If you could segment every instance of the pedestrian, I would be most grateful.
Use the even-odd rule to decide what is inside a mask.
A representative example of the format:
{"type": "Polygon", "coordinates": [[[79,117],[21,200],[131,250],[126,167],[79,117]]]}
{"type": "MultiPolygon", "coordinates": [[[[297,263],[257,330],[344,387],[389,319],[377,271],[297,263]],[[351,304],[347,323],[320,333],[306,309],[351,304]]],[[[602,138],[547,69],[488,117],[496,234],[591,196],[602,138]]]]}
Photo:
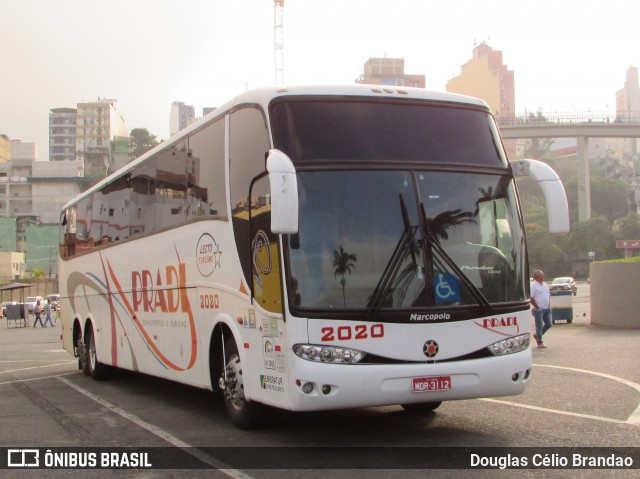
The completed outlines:
{"type": "Polygon", "coordinates": [[[44,327],[46,327],[48,321],[52,328],[54,326],[52,320],[52,313],[51,300],[47,298],[46,303],[44,308],[45,312],[45,318],[44,327]]]}
{"type": "Polygon", "coordinates": [[[534,335],[538,348],[546,348],[543,341],[543,336],[552,325],[552,317],[550,305],[550,290],[544,281],[545,277],[543,270],[536,270],[533,276],[534,281],[531,284],[530,289],[531,295],[530,302],[532,306],[532,313],[535,319],[536,331],[534,335]]]}
{"type": "Polygon", "coordinates": [[[39,299],[34,307],[34,312],[35,318],[33,327],[35,328],[37,322],[40,322],[41,327],[44,327],[43,322],[42,324],[41,313],[42,309],[41,308],[40,300],[39,299]]]}

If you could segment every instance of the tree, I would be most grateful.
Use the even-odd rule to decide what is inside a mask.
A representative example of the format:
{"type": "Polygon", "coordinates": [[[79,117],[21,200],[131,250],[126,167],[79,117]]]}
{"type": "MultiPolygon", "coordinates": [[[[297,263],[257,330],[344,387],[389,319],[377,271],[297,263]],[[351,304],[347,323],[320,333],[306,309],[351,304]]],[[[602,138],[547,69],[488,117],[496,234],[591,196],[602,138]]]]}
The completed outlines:
{"type": "Polygon", "coordinates": [[[129,154],[132,159],[140,156],[159,144],[156,136],[152,134],[145,128],[133,128],[130,133],[130,143],[129,154]]]}
{"type": "Polygon", "coordinates": [[[564,275],[570,270],[570,265],[566,251],[567,235],[565,234],[549,233],[546,227],[538,223],[529,223],[525,225],[527,237],[528,257],[530,270],[541,269],[550,277],[564,275]]]}
{"type": "Polygon", "coordinates": [[[339,252],[336,250],[333,251],[334,258],[332,264],[334,268],[334,277],[341,276],[340,283],[342,287],[344,304],[346,308],[346,296],[345,289],[346,283],[345,274],[351,274],[352,269],[355,269],[355,263],[357,260],[357,255],[348,253],[340,246],[339,252]]]}
{"type": "Polygon", "coordinates": [[[474,214],[471,212],[465,212],[460,209],[445,211],[439,214],[434,218],[427,218],[427,228],[429,233],[435,241],[439,242],[440,239],[448,239],[448,235],[447,230],[452,227],[465,223],[473,223],[477,222],[473,218],[474,214]]]}
{"type": "MultiPolygon", "coordinates": [[[[592,216],[604,216],[611,225],[616,220],[628,215],[628,199],[631,188],[627,182],[613,179],[597,175],[592,175],[590,183],[591,210],[592,216]]],[[[565,182],[565,185],[572,218],[578,218],[578,191],[577,178],[574,177],[565,182]]]]}
{"type": "MultiPolygon", "coordinates": [[[[524,154],[524,158],[529,158],[541,160],[549,157],[554,140],[553,138],[532,138],[529,142],[524,154]]],[[[540,109],[535,113],[529,112],[527,119],[524,121],[539,124],[549,123],[548,119],[543,115],[540,109]]]]}
{"type": "Polygon", "coordinates": [[[45,270],[41,269],[34,268],[31,272],[33,278],[40,279],[42,279],[46,277],[46,273],[45,270]]]}
{"type": "Polygon", "coordinates": [[[587,221],[581,222],[577,222],[572,225],[572,230],[569,236],[569,249],[574,252],[577,258],[586,258],[589,252],[595,252],[596,258],[607,259],[616,256],[615,243],[612,231],[611,226],[605,217],[601,216],[595,216],[587,221]]]}
{"type": "Polygon", "coordinates": [[[615,235],[617,239],[627,240],[631,240],[640,239],[640,214],[636,213],[630,213],[620,221],[619,227],[615,235]]]}

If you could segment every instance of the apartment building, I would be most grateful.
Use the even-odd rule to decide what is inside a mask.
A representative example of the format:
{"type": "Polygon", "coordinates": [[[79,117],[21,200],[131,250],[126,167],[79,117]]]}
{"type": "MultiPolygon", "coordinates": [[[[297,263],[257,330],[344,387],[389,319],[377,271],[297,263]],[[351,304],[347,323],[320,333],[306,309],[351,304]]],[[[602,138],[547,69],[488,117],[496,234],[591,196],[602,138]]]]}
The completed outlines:
{"type": "Polygon", "coordinates": [[[49,161],[76,161],[76,137],[77,109],[73,108],[55,108],[50,110],[49,117],[49,161]]]}
{"type": "Polygon", "coordinates": [[[385,58],[369,58],[364,65],[364,70],[360,77],[355,82],[359,84],[368,84],[425,88],[426,82],[425,75],[405,74],[405,62],[403,58],[385,58]]]}
{"type": "Polygon", "coordinates": [[[99,99],[95,102],[77,103],[76,142],[76,159],[82,162],[84,169],[84,176],[95,179],[102,179],[112,168],[111,141],[118,137],[129,137],[124,116],[120,110],[117,101],[113,99],[99,99]]]}
{"type": "Polygon", "coordinates": [[[509,118],[515,117],[515,96],[514,73],[503,64],[502,52],[493,49],[484,42],[474,47],[472,59],[461,66],[461,74],[448,81],[446,87],[447,92],[463,94],[479,98],[486,102],[495,116],[509,118]]]}

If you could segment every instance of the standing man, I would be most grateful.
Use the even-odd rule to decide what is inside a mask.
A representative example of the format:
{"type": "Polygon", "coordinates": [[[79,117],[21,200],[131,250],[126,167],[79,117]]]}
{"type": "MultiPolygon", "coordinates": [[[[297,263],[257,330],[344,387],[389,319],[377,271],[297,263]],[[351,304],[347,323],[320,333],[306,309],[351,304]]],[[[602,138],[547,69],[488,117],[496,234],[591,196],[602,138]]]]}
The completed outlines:
{"type": "Polygon", "coordinates": [[[44,327],[46,327],[47,323],[48,322],[53,328],[52,317],[52,312],[51,301],[50,299],[46,299],[45,307],[44,308],[45,314],[45,318],[44,327]]]}
{"type": "Polygon", "coordinates": [[[538,348],[546,348],[542,339],[544,334],[552,325],[552,316],[550,306],[550,292],[547,285],[544,281],[545,277],[544,272],[540,270],[535,270],[533,277],[534,280],[531,284],[530,289],[531,295],[530,302],[532,306],[532,313],[535,319],[536,331],[533,338],[537,341],[538,348]]]}

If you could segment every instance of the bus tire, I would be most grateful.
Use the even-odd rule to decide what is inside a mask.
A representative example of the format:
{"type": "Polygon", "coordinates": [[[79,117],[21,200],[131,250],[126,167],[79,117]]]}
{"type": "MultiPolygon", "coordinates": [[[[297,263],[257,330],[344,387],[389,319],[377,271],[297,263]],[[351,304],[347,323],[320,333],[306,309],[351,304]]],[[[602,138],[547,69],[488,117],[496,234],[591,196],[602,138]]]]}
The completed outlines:
{"type": "Polygon", "coordinates": [[[242,365],[236,342],[233,338],[229,338],[225,343],[225,353],[224,364],[225,370],[221,371],[221,374],[219,383],[223,393],[224,402],[229,418],[236,427],[247,430],[252,429],[260,425],[261,405],[257,403],[247,400],[244,395],[244,385],[242,365]]]}
{"type": "Polygon", "coordinates": [[[85,334],[85,348],[84,348],[86,356],[84,362],[83,372],[95,380],[102,380],[107,378],[107,366],[99,362],[97,355],[95,343],[95,336],[92,325],[90,323],[85,334]]]}
{"type": "Polygon", "coordinates": [[[434,402],[404,404],[401,405],[404,410],[410,413],[425,413],[432,412],[439,407],[442,403],[442,401],[436,401],[434,402]]]}

